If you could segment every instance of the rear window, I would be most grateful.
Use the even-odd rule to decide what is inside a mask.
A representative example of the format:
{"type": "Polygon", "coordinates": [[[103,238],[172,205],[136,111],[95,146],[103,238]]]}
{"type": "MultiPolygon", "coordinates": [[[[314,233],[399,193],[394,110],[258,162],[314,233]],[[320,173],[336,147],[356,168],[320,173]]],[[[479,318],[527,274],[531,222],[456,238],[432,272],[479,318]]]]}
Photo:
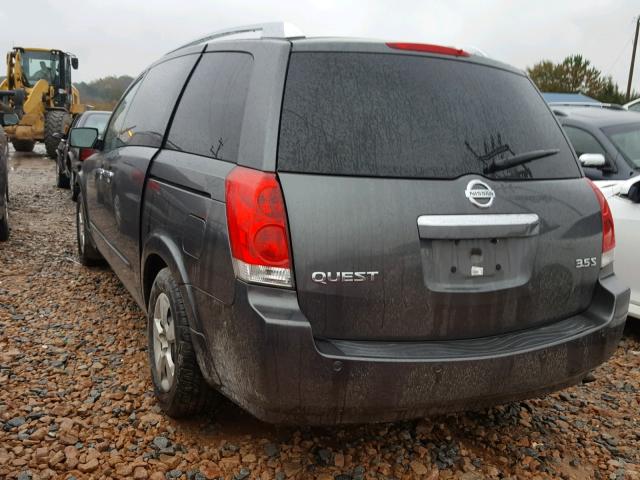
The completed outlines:
{"type": "Polygon", "coordinates": [[[107,123],[109,119],[109,115],[105,114],[92,114],[87,116],[83,126],[87,128],[96,128],[101,136],[103,134],[107,123]]]}
{"type": "Polygon", "coordinates": [[[579,168],[565,139],[543,100],[526,77],[499,69],[461,61],[405,55],[359,53],[298,52],[291,55],[282,111],[277,169],[284,171],[342,175],[423,178],[454,178],[468,174],[480,174],[491,178],[528,179],[571,178],[580,176],[579,168]],[[559,149],[559,154],[486,175],[482,172],[489,162],[540,149],[559,149]]]}

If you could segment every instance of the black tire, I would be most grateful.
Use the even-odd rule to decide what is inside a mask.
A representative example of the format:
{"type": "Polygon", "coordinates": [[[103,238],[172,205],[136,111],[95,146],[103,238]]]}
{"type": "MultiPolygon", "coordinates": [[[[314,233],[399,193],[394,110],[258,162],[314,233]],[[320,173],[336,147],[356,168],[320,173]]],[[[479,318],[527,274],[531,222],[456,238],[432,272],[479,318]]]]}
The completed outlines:
{"type": "Polygon", "coordinates": [[[79,260],[82,265],[91,266],[104,262],[102,256],[95,246],[90,232],[87,227],[86,217],[84,209],[84,204],[82,194],[79,192],[76,208],[76,227],[78,251],[79,260]]]}
{"type": "Polygon", "coordinates": [[[168,415],[175,418],[190,416],[212,407],[218,402],[221,397],[219,393],[215,392],[206,382],[197,363],[196,354],[191,339],[191,335],[183,299],[177,283],[168,268],[163,268],[155,278],[151,291],[148,308],[148,346],[149,360],[156,397],[163,411],[168,415]],[[156,305],[162,295],[168,300],[169,313],[166,317],[169,325],[173,324],[174,338],[174,343],[167,342],[168,347],[161,350],[171,352],[174,366],[174,373],[172,381],[163,381],[163,373],[158,371],[155,358],[156,352],[156,344],[154,332],[156,305]]]}
{"type": "Polygon", "coordinates": [[[61,139],[52,136],[56,133],[66,133],[67,128],[71,124],[72,118],[70,114],[63,110],[51,110],[46,112],[45,117],[45,134],[44,141],[47,155],[50,157],[55,159],[57,156],[57,148],[61,139]]]}
{"type": "Polygon", "coordinates": [[[57,188],[70,189],[70,180],[69,176],[65,173],[60,164],[60,160],[56,158],[56,184],[57,188]]]}
{"type": "Polygon", "coordinates": [[[18,152],[28,153],[33,151],[35,145],[35,141],[14,139],[13,141],[12,139],[12,144],[15,150],[18,152]]]}
{"type": "Polygon", "coordinates": [[[78,198],[79,190],[79,186],[77,183],[77,178],[76,174],[72,170],[70,181],[70,185],[71,197],[72,201],[76,202],[78,198]]]}
{"type": "Polygon", "coordinates": [[[9,225],[8,220],[9,212],[8,207],[9,209],[8,202],[8,187],[7,190],[3,193],[5,202],[5,212],[0,221],[0,241],[7,241],[9,237],[9,225]]]}

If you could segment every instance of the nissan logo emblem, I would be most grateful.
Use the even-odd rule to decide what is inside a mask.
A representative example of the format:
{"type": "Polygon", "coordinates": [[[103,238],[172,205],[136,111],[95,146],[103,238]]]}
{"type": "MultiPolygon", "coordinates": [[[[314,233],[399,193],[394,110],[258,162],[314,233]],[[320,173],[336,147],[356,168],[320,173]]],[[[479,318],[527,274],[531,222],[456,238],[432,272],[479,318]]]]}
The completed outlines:
{"type": "Polygon", "coordinates": [[[495,197],[495,192],[489,185],[479,180],[473,180],[468,183],[465,191],[465,195],[470,202],[480,208],[487,208],[492,205],[495,197]]]}

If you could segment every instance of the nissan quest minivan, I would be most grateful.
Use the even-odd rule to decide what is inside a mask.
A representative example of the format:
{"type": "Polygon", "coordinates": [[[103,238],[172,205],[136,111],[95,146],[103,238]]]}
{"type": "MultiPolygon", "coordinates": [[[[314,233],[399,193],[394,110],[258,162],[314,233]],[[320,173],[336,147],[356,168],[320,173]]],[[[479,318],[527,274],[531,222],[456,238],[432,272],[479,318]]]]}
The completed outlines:
{"type": "Polygon", "coordinates": [[[575,154],[549,108],[526,74],[509,66],[460,49],[434,45],[333,38],[306,38],[286,24],[265,24],[215,33],[171,52],[146,69],[126,92],[111,117],[103,140],[93,128],[71,130],[71,146],[98,150],[84,162],[78,176],[77,231],[79,258],[86,266],[104,258],[148,315],[149,362],[158,402],[169,416],[182,416],[202,411],[223,395],[262,420],[279,423],[326,424],[389,421],[480,407],[541,395],[575,384],[612,354],[622,334],[630,292],[614,275],[614,227],[605,197],[584,177],[575,154]]]}

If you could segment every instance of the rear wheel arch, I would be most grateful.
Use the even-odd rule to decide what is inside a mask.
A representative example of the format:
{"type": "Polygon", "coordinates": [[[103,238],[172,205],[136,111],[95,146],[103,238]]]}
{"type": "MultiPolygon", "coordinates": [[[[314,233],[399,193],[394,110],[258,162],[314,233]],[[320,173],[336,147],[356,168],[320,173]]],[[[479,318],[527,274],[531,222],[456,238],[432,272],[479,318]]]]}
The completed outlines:
{"type": "Polygon", "coordinates": [[[181,250],[175,242],[165,236],[158,235],[154,235],[146,242],[143,250],[141,266],[142,291],[145,304],[147,307],[153,282],[159,272],[163,268],[168,267],[172,273],[177,283],[181,285],[189,283],[187,271],[181,259],[181,250]]]}
{"type": "Polygon", "coordinates": [[[143,296],[145,305],[148,305],[150,294],[154,281],[158,274],[162,269],[167,267],[166,263],[160,255],[154,253],[149,255],[145,261],[143,271],[142,282],[143,296]]]}

